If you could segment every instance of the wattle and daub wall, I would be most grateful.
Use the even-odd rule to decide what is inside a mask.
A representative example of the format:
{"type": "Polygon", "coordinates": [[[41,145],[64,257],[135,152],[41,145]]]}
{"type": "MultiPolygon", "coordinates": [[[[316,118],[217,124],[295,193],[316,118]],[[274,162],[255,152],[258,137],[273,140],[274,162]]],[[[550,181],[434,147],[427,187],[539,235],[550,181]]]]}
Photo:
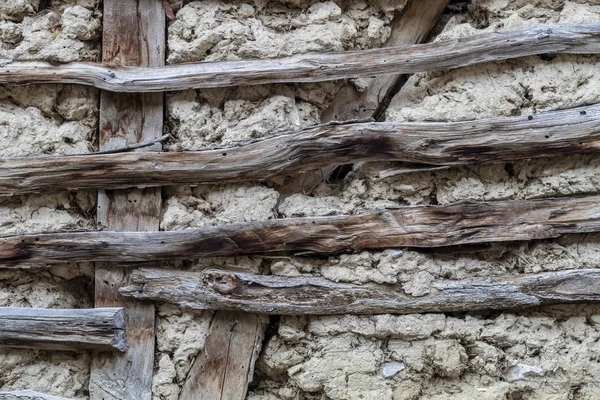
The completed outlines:
{"type": "MultiPolygon", "coordinates": [[[[332,399],[598,399],[600,306],[578,305],[549,307],[515,313],[491,313],[273,318],[248,398],[253,400],[332,399]]],[[[378,172],[394,164],[356,164],[346,176],[316,185],[310,195],[279,190],[286,182],[164,188],[161,229],[166,230],[298,216],[345,214],[389,206],[458,203],[468,201],[529,199],[600,192],[600,156],[572,156],[565,158],[452,168],[444,171],[412,173],[380,180],[378,172]]],[[[254,58],[380,47],[390,35],[390,22],[406,5],[401,1],[219,1],[172,2],[178,15],[168,28],[168,63],[254,58]]],[[[599,101],[600,59],[595,56],[527,57],[448,71],[413,75],[395,98],[386,113],[386,121],[463,120],[488,117],[531,114],[550,109],[599,101]]],[[[456,279],[596,267],[600,262],[600,235],[580,235],[551,240],[495,246],[473,254],[441,254],[393,250],[318,258],[272,258],[250,257],[206,259],[181,264],[196,269],[214,265],[286,276],[310,274],[341,282],[398,283],[408,295],[421,296],[430,292],[430,283],[437,278],[456,279]]],[[[176,92],[167,95],[166,151],[235,145],[256,138],[318,124],[335,94],[349,85],[364,89],[364,79],[313,84],[288,84],[176,92]]],[[[99,94],[95,89],[64,85],[0,88],[0,157],[82,153],[96,150],[99,94]]],[[[97,0],[13,0],[0,3],[0,59],[59,61],[99,61],[102,10],[97,0]]],[[[486,0],[451,3],[434,32],[439,40],[531,24],[600,21],[600,1],[520,0],[486,0]]],[[[86,398],[91,354],[4,349],[0,351],[0,390],[31,389],[62,396],[86,398]]],[[[93,307],[93,265],[81,264],[26,271],[0,271],[0,306],[72,308],[93,307]]],[[[153,382],[154,399],[177,399],[183,381],[207,334],[212,313],[192,314],[167,304],[157,307],[156,367],[153,382]]],[[[0,233],[5,234],[58,230],[94,229],[96,193],[78,192],[0,198],[0,233]]]]}

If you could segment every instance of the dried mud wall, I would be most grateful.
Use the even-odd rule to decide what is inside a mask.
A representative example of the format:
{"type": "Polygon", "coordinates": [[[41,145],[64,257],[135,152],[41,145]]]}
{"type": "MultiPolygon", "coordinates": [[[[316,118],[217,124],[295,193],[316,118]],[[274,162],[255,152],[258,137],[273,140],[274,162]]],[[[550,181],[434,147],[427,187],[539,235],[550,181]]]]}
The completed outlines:
{"type": "MultiPolygon", "coordinates": [[[[592,399],[600,397],[597,383],[600,308],[583,305],[507,313],[389,316],[291,317],[273,318],[248,399],[256,400],[297,399],[567,399],[592,399]]],[[[279,186],[285,182],[168,189],[161,228],[166,230],[274,218],[349,213],[389,206],[532,198],[596,193],[600,187],[599,157],[587,156],[457,168],[441,171],[406,174],[386,179],[378,178],[380,171],[395,168],[393,163],[356,164],[340,183],[322,182],[311,195],[283,193],[279,186]]],[[[314,2],[250,3],[208,1],[185,4],[169,28],[169,62],[279,56],[308,51],[346,50],[380,46],[389,34],[389,21],[401,9],[374,2],[314,2]]],[[[599,100],[600,72],[597,56],[543,56],[486,64],[457,70],[414,75],[395,98],[385,116],[390,121],[461,120],[498,116],[521,115],[599,100]]],[[[408,251],[368,252],[317,259],[303,258],[264,259],[258,258],[216,259],[193,263],[192,269],[216,264],[287,276],[303,274],[318,275],[335,281],[392,283],[401,285],[406,293],[417,297],[427,294],[434,278],[459,279],[599,266],[600,260],[600,235],[586,235],[532,243],[503,244],[472,254],[440,254],[408,251]]],[[[172,150],[233,145],[272,133],[291,130],[318,123],[334,94],[348,85],[361,86],[361,80],[305,85],[277,85],[181,92],[168,97],[169,128],[173,138],[167,147],[172,150]]],[[[586,1],[502,1],[453,2],[435,41],[532,23],[600,21],[600,2],[586,1]]],[[[161,399],[173,399],[190,364],[180,358],[181,350],[163,348],[154,393],[161,399]]],[[[195,323],[207,328],[208,314],[195,323]]],[[[169,307],[170,319],[177,313],[169,307]]]]}
{"type": "MultiPolygon", "coordinates": [[[[577,305],[552,307],[520,312],[392,316],[272,317],[248,400],[369,399],[599,399],[600,306],[577,305]]],[[[164,188],[161,229],[168,230],[287,217],[351,213],[388,206],[434,204],[574,195],[600,192],[600,156],[575,157],[456,168],[441,171],[413,173],[381,179],[378,172],[395,167],[393,163],[356,164],[348,174],[316,186],[311,194],[283,192],[284,179],[276,182],[164,188]]],[[[380,47],[390,34],[390,21],[404,9],[404,1],[213,0],[186,2],[172,1],[178,17],[168,27],[168,63],[281,56],[312,51],[322,52],[380,47]]],[[[460,120],[531,113],[600,100],[600,56],[542,56],[412,76],[393,101],[386,114],[387,121],[460,120]]],[[[307,274],[343,282],[398,283],[409,296],[427,295],[433,278],[460,279],[579,268],[596,268],[600,262],[600,235],[578,235],[550,241],[496,245],[475,253],[443,254],[394,250],[316,258],[212,258],[181,263],[177,267],[197,269],[215,266],[288,276],[307,274]]],[[[364,87],[362,79],[315,84],[288,84],[177,92],[167,94],[166,151],[235,145],[256,138],[317,124],[336,93],[349,85],[364,87]]],[[[81,153],[95,150],[99,93],[95,90],[60,85],[0,89],[0,156],[81,153]]],[[[35,59],[57,61],[98,60],[101,17],[96,0],[47,1],[13,0],[0,3],[0,58],[35,59]]],[[[600,21],[600,1],[520,0],[454,1],[436,31],[438,40],[523,25],[550,22],[600,21]]],[[[192,314],[167,304],[158,304],[153,399],[176,400],[197,352],[203,347],[213,313],[192,314]]],[[[0,390],[31,389],[62,396],[86,398],[91,354],[1,349],[0,354],[0,390]]],[[[85,307],[93,306],[93,269],[92,265],[60,265],[40,271],[0,271],[0,306],[85,307]]],[[[83,192],[0,198],[0,229],[2,233],[94,228],[96,193],[83,192]]]]}
{"type": "MultiPolygon", "coordinates": [[[[328,398],[333,399],[599,399],[600,391],[596,380],[599,330],[597,306],[546,307],[525,312],[361,317],[357,316],[301,318],[281,318],[277,333],[270,338],[259,364],[260,380],[250,399],[328,398]]],[[[460,202],[534,198],[595,193],[600,189],[599,157],[575,157],[457,168],[442,171],[408,174],[386,179],[377,179],[380,170],[393,168],[393,164],[357,164],[337,192],[329,194],[322,188],[324,197],[296,195],[283,200],[278,209],[282,215],[292,216],[354,212],[374,207],[425,204],[451,204],[460,202]]],[[[385,117],[389,121],[462,120],[498,116],[521,115],[599,100],[600,70],[598,57],[576,56],[545,57],[541,56],[482,65],[450,71],[414,75],[394,99],[385,117]]],[[[286,274],[309,273],[344,282],[381,282],[401,284],[407,294],[418,297],[429,293],[432,278],[459,279],[599,266],[600,258],[600,235],[588,235],[531,243],[499,245],[478,253],[442,255],[392,251],[333,257],[325,261],[291,260],[292,266],[271,271],[286,274]]],[[[450,18],[436,40],[472,35],[478,32],[548,22],[600,21],[600,2],[528,1],[477,1],[450,18]]]]}
{"type": "MultiPolygon", "coordinates": [[[[98,107],[98,91],[76,86],[54,85],[13,88],[0,87],[0,157],[84,153],[92,151],[97,129],[98,107]]],[[[42,1],[37,0],[0,0],[0,59],[39,60],[58,62],[81,61],[97,61],[100,55],[101,15],[98,9],[98,1],[90,0],[42,1]]],[[[91,354],[9,349],[0,348],[0,391],[28,389],[67,397],[86,397],[91,354]]],[[[56,308],[71,308],[92,307],[93,269],[91,265],[60,265],[44,270],[0,270],[0,306],[56,308]]],[[[66,229],[94,229],[95,193],[81,192],[19,196],[0,198],[0,235],[66,229]]]]}
{"type": "MultiPolygon", "coordinates": [[[[390,35],[390,21],[404,8],[404,1],[253,1],[228,1],[191,1],[177,10],[177,20],[171,23],[168,30],[168,63],[210,61],[283,56],[306,52],[324,52],[380,47],[390,35]]],[[[328,107],[332,98],[348,82],[330,82],[321,84],[283,85],[268,85],[234,88],[176,92],[167,96],[167,128],[172,138],[165,146],[167,151],[174,151],[234,145],[279,132],[290,131],[320,123],[321,114],[328,107]]],[[[254,221],[285,217],[280,208],[282,199],[277,182],[169,188],[164,190],[161,230],[173,230],[246,221],[254,221]]],[[[212,316],[209,312],[199,317],[167,305],[157,307],[157,369],[153,381],[153,392],[156,399],[177,399],[194,357],[204,344],[212,316]]],[[[273,260],[256,257],[237,257],[199,260],[192,262],[190,268],[197,269],[215,265],[233,269],[268,273],[275,270],[273,260]]],[[[293,268],[290,263],[284,262],[279,269],[293,268]]],[[[283,388],[292,384],[281,382],[283,388]]]]}

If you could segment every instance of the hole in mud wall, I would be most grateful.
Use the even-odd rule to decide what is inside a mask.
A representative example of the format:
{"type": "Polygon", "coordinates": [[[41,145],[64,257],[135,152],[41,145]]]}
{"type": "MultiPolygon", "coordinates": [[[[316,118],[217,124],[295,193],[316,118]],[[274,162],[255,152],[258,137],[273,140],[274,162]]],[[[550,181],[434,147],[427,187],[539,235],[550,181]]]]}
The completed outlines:
{"type": "Polygon", "coordinates": [[[325,183],[332,184],[342,184],[347,175],[351,172],[353,168],[353,164],[346,164],[335,167],[327,179],[325,183]]]}

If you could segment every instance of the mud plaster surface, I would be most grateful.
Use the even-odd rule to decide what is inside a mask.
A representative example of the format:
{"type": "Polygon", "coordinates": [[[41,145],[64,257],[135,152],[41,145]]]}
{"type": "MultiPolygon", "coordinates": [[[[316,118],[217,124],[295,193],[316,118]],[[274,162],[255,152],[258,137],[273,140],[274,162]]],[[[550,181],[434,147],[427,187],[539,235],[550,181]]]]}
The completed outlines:
{"type": "MultiPolygon", "coordinates": [[[[597,399],[599,307],[571,306],[508,314],[282,318],[261,355],[250,399],[597,399]]],[[[276,183],[172,188],[166,191],[161,228],[167,230],[291,216],[340,214],[387,206],[544,197],[598,192],[598,156],[463,168],[380,179],[378,173],[394,164],[356,165],[341,185],[321,184],[313,195],[280,196],[276,183]]],[[[297,1],[263,2],[214,1],[188,2],[178,7],[178,20],[169,26],[169,62],[280,56],[302,52],[360,49],[380,46],[389,35],[389,23],[403,2],[342,2],[297,1]]],[[[414,75],[388,110],[387,120],[453,120],[534,113],[546,109],[598,100],[598,57],[560,56],[548,61],[537,57],[478,66],[449,72],[414,75]]],[[[396,283],[412,296],[428,294],[430,281],[438,277],[456,279],[598,266],[600,258],[600,235],[586,235],[533,243],[498,245],[475,255],[435,255],[404,251],[369,252],[318,259],[225,258],[196,261],[192,268],[215,266],[284,275],[313,274],[339,281],[396,283]]],[[[315,124],[337,91],[353,81],[308,85],[278,85],[184,92],[168,95],[168,129],[173,137],[167,151],[233,145],[258,137],[315,124]]],[[[0,89],[1,137],[0,156],[79,153],[91,151],[97,122],[97,92],[70,86],[0,89]]],[[[41,59],[60,61],[97,59],[100,17],[95,1],[52,1],[45,11],[33,0],[0,1],[0,58],[41,59]]],[[[0,355],[0,390],[30,389],[63,396],[86,397],[90,354],[1,350],[0,355]]],[[[451,18],[439,38],[464,36],[487,30],[544,22],[599,21],[599,1],[485,1],[451,18]]],[[[166,304],[157,308],[157,354],[153,390],[155,399],[176,399],[195,356],[203,348],[211,314],[193,315],[166,304]]],[[[0,306],[90,307],[91,265],[60,265],[44,271],[0,273],[0,306]]],[[[1,234],[47,230],[93,228],[94,193],[22,196],[0,200],[1,234]]]]}
{"type": "MultiPolygon", "coordinates": [[[[56,85],[0,89],[0,157],[13,157],[33,155],[86,153],[92,150],[97,127],[98,93],[94,90],[72,86],[56,85]]],[[[98,1],[82,0],[41,2],[34,0],[0,0],[0,59],[45,60],[58,62],[96,60],[99,55],[98,41],[101,30],[101,16],[98,10],[98,1]]],[[[85,397],[88,385],[90,362],[90,353],[80,353],[0,349],[0,390],[7,391],[27,389],[67,397],[85,397]]],[[[93,300],[89,294],[93,287],[93,266],[88,264],[54,266],[46,270],[0,271],[0,306],[63,308],[93,307],[93,300]]],[[[43,231],[89,229],[94,227],[95,193],[80,193],[43,194],[0,198],[0,235],[43,231]]]]}
{"type": "MultiPolygon", "coordinates": [[[[205,60],[215,60],[281,56],[311,51],[335,51],[379,47],[389,36],[389,22],[404,5],[403,1],[346,2],[318,1],[246,2],[205,1],[188,3],[177,11],[177,21],[170,24],[168,35],[169,63],[205,60]]],[[[347,83],[335,82],[315,85],[277,85],[181,92],[168,95],[168,127],[174,139],[165,146],[168,151],[233,145],[274,133],[293,130],[319,123],[321,114],[337,91],[347,83]]],[[[281,195],[270,185],[253,184],[170,188],[166,190],[161,229],[171,230],[244,221],[261,220],[278,217],[277,206],[281,195]]],[[[158,366],[153,381],[154,399],[176,399],[198,349],[202,349],[212,315],[194,316],[166,306],[169,311],[159,307],[157,336],[158,366]]],[[[258,258],[239,257],[202,260],[195,263],[194,268],[218,265],[224,268],[241,269],[257,272],[268,272],[271,261],[258,258]]]]}
{"type": "MultiPolygon", "coordinates": [[[[570,305],[510,314],[310,317],[302,318],[282,317],[259,359],[256,379],[247,398],[255,400],[298,399],[592,399],[600,397],[596,383],[599,307],[570,305]]],[[[423,172],[379,179],[379,172],[398,165],[377,163],[356,165],[339,186],[322,182],[313,195],[280,195],[278,183],[172,188],[167,191],[161,228],[166,230],[272,218],[349,213],[389,206],[532,198],[597,193],[600,186],[599,157],[584,156],[423,172]]],[[[280,56],[298,52],[342,50],[380,46],[390,33],[386,30],[393,13],[381,5],[369,3],[293,2],[266,8],[266,2],[207,2],[191,2],[179,10],[178,19],[169,29],[170,62],[280,56]]],[[[418,74],[412,77],[388,109],[387,121],[461,120],[497,116],[532,114],[543,110],[597,101],[600,76],[597,57],[586,56],[529,57],[443,72],[418,74]]],[[[302,258],[268,259],[251,258],[202,260],[194,268],[212,265],[290,276],[301,274],[320,275],[336,281],[398,283],[408,295],[421,296],[429,292],[429,283],[435,278],[458,279],[580,268],[596,268],[600,261],[600,235],[585,235],[532,243],[500,244],[475,254],[432,254],[392,250],[316,259],[302,258]]],[[[170,151],[232,145],[277,132],[288,131],[316,123],[338,89],[355,81],[308,85],[278,85],[181,92],[168,97],[169,129],[174,139],[167,146],[170,151]]],[[[600,20],[600,1],[529,1],[479,1],[451,17],[437,40],[527,24],[600,20]]],[[[162,351],[155,380],[155,398],[175,399],[187,361],[175,362],[176,349],[162,351]]],[[[193,319],[206,329],[208,316],[193,319]]],[[[206,334],[204,329],[196,346],[200,348],[206,334]]],[[[187,322],[189,315],[173,313],[187,322]]]]}

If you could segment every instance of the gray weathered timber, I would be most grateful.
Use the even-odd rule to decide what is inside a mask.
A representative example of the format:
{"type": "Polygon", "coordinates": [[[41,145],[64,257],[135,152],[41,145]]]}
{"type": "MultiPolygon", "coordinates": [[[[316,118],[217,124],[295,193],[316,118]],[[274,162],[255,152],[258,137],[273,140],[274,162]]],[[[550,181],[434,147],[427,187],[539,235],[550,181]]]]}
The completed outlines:
{"type": "Polygon", "coordinates": [[[268,319],[263,316],[238,312],[217,312],[214,316],[203,348],[197,356],[183,385],[179,398],[181,400],[191,399],[214,400],[245,400],[248,386],[252,382],[255,362],[260,352],[268,319]]]}
{"type": "MultiPolygon", "coordinates": [[[[91,400],[151,400],[151,385],[154,362],[154,328],[155,314],[154,305],[120,297],[118,289],[128,283],[129,269],[113,264],[97,263],[95,274],[95,306],[121,306],[127,309],[129,348],[126,354],[94,353],[92,360],[89,390],[91,400]]],[[[164,67],[166,19],[161,0],[104,0],[102,51],[103,61],[111,64],[132,67],[164,67]]],[[[101,95],[99,118],[99,147],[101,151],[112,151],[142,143],[155,142],[153,146],[135,149],[137,151],[160,151],[161,147],[159,141],[163,133],[164,95],[160,93],[114,93],[103,91],[101,95]]],[[[120,190],[98,190],[97,223],[101,227],[117,231],[137,231],[158,230],[161,199],[161,188],[120,190]]]]}
{"type": "Polygon", "coordinates": [[[19,390],[10,392],[4,391],[0,391],[0,400],[76,400],[42,393],[36,392],[29,390],[19,390]]]}
{"type": "Polygon", "coordinates": [[[127,347],[125,333],[125,312],[123,308],[67,309],[46,309],[34,308],[0,307],[0,346],[36,349],[67,350],[78,350],[125,351],[127,347]]]}
{"type": "Polygon", "coordinates": [[[448,312],[521,308],[560,303],[600,302],[600,270],[595,269],[562,271],[488,279],[476,279],[461,281],[437,280],[430,284],[431,291],[428,295],[416,297],[405,294],[400,285],[336,283],[319,277],[284,277],[257,275],[218,270],[207,270],[196,272],[143,268],[132,272],[132,285],[121,289],[122,294],[140,299],[170,302],[191,310],[231,310],[256,313],[292,315],[360,314],[448,312]]]}
{"type": "MultiPolygon", "coordinates": [[[[321,122],[340,121],[348,121],[375,117],[376,110],[383,110],[391,99],[392,93],[398,90],[408,78],[408,75],[381,75],[368,80],[369,84],[366,90],[359,92],[354,85],[346,84],[338,92],[327,109],[321,114],[321,122]]],[[[391,33],[384,47],[407,45],[420,43],[425,40],[449,2],[449,0],[422,0],[410,2],[407,6],[391,23],[391,33]]],[[[317,187],[320,182],[327,181],[336,166],[332,165],[324,167],[320,170],[297,174],[289,178],[279,190],[282,195],[294,193],[310,193],[317,187]]]]}
{"type": "Polygon", "coordinates": [[[317,169],[324,166],[362,161],[403,161],[411,163],[438,165],[455,165],[522,160],[539,157],[566,156],[573,154],[588,154],[600,152],[600,103],[563,110],[548,111],[533,115],[495,118],[460,122],[357,123],[321,125],[290,134],[280,135],[231,148],[184,152],[160,153],[130,153],[6,159],[0,160],[0,195],[6,195],[53,190],[64,190],[160,186],[165,185],[241,182],[272,179],[279,176],[317,169]]]}
{"type": "Polygon", "coordinates": [[[26,267],[49,263],[89,261],[125,262],[154,262],[158,260],[191,259],[202,257],[223,256],[321,253],[326,254],[332,253],[404,247],[425,248],[484,243],[554,238],[567,234],[600,232],[600,195],[521,201],[502,201],[441,206],[420,206],[378,210],[355,215],[295,218],[242,223],[175,231],[141,232],[122,232],[106,231],[34,234],[0,237],[0,267],[26,267]]]}
{"type": "Polygon", "coordinates": [[[55,65],[43,62],[33,62],[3,61],[0,68],[0,84],[16,84],[67,83],[88,85],[115,92],[154,92],[178,90],[290,82],[314,82],[389,74],[405,74],[462,67],[474,64],[549,53],[580,54],[591,54],[600,53],[600,24],[595,23],[538,25],[475,35],[470,37],[417,45],[338,53],[304,54],[284,58],[181,64],[158,67],[131,67],[78,63],[55,65]]]}

